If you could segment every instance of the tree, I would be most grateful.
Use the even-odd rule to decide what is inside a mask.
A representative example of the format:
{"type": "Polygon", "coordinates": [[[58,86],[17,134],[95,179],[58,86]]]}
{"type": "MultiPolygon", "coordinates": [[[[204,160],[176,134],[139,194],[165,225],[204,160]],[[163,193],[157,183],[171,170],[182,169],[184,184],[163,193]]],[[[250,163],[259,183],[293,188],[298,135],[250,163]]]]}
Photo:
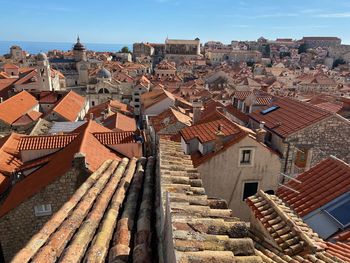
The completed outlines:
{"type": "Polygon", "coordinates": [[[119,51],[122,53],[131,53],[128,47],[126,46],[125,46],[119,51]]]}

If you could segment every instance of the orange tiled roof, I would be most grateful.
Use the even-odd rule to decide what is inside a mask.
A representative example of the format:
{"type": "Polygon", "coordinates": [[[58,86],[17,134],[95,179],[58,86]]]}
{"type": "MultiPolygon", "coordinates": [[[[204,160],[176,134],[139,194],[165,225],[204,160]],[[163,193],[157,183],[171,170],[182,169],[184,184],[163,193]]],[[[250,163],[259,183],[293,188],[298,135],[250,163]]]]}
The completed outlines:
{"type": "Polygon", "coordinates": [[[73,141],[78,135],[79,134],[66,134],[62,135],[56,135],[34,136],[25,136],[20,139],[20,142],[18,146],[18,150],[22,151],[23,150],[29,150],[50,149],[63,148],[73,141]]]}
{"type": "Polygon", "coordinates": [[[321,103],[314,105],[322,109],[329,111],[333,113],[337,113],[341,111],[343,107],[343,105],[342,104],[338,104],[330,102],[325,102],[321,103]]]}
{"type": "Polygon", "coordinates": [[[149,158],[147,164],[143,167],[144,161],[133,158],[129,160],[125,158],[121,161],[113,160],[106,160],[96,172],[89,176],[86,180],[67,202],[53,215],[40,231],[34,235],[24,248],[14,257],[13,262],[27,262],[31,261],[46,262],[60,261],[65,262],[78,262],[83,258],[88,262],[116,262],[121,258],[127,262],[152,262],[153,249],[150,242],[153,228],[149,219],[152,215],[153,173],[153,159],[149,158]]]}
{"type": "Polygon", "coordinates": [[[4,65],[3,64],[3,69],[19,69],[19,67],[17,65],[8,63],[4,65]]]}
{"type": "Polygon", "coordinates": [[[255,246],[260,256],[264,259],[264,262],[307,262],[342,262],[328,251],[326,243],[291,209],[280,199],[273,195],[269,195],[260,190],[253,196],[247,198],[246,201],[253,213],[253,217],[262,225],[265,231],[255,231],[255,226],[251,227],[252,237],[255,241],[255,246]]]}
{"type": "Polygon", "coordinates": [[[137,142],[134,138],[134,132],[132,131],[126,131],[122,132],[100,132],[94,133],[94,135],[98,140],[98,141],[104,145],[112,145],[130,143],[137,143],[137,142]]]}
{"type": "Polygon", "coordinates": [[[0,94],[2,98],[3,96],[3,99],[7,99],[9,95],[8,94],[9,91],[12,85],[17,79],[9,78],[7,79],[0,79],[0,94]]]}
{"type": "Polygon", "coordinates": [[[30,111],[37,105],[38,105],[38,101],[29,93],[25,91],[23,91],[19,93],[0,104],[0,119],[6,123],[11,124],[13,123],[19,118],[25,114],[30,111]]]}
{"type": "Polygon", "coordinates": [[[167,98],[170,98],[175,100],[175,97],[169,92],[163,89],[155,90],[141,95],[141,100],[144,108],[146,109],[163,100],[167,98]]]}
{"type": "Polygon", "coordinates": [[[350,191],[350,166],[344,162],[334,157],[331,157],[322,161],[307,171],[297,176],[296,179],[302,183],[297,183],[296,181],[292,180],[284,184],[289,188],[281,187],[278,190],[277,195],[296,211],[300,216],[304,216],[328,203],[337,197],[345,193],[350,191]],[[288,189],[291,188],[298,192],[295,192],[288,189]]]}
{"type": "Polygon", "coordinates": [[[13,123],[11,124],[14,126],[23,126],[28,125],[39,119],[42,115],[42,113],[37,111],[32,111],[27,113],[18,119],[13,123]]]}
{"type": "Polygon", "coordinates": [[[268,106],[264,107],[263,110],[270,108],[272,106],[278,106],[279,108],[264,115],[261,112],[261,110],[256,111],[248,115],[249,117],[258,122],[264,121],[267,128],[281,137],[284,138],[310,125],[318,122],[333,115],[329,112],[307,103],[301,102],[294,99],[282,97],[278,97],[268,106]]]}
{"type": "Polygon", "coordinates": [[[13,133],[0,139],[0,194],[7,189],[10,184],[10,180],[9,176],[21,166],[22,162],[18,156],[18,152],[17,148],[21,137],[21,135],[13,133]]]}
{"type": "Polygon", "coordinates": [[[227,111],[229,113],[240,120],[245,123],[248,123],[249,119],[247,115],[242,112],[234,107],[230,104],[231,105],[227,105],[225,108],[227,111]]]}
{"type": "Polygon", "coordinates": [[[6,214],[13,209],[59,177],[66,173],[71,168],[72,162],[76,153],[84,153],[89,170],[92,172],[96,171],[101,164],[107,159],[115,159],[120,161],[121,157],[118,153],[114,152],[102,144],[93,134],[99,132],[110,132],[110,130],[100,125],[93,121],[89,121],[82,125],[72,132],[74,134],[79,134],[74,140],[61,150],[53,154],[49,162],[13,186],[10,193],[0,206],[0,217],[6,214]]]}
{"type": "Polygon", "coordinates": [[[225,136],[237,134],[241,132],[241,129],[236,125],[230,121],[226,118],[223,118],[216,120],[187,127],[181,130],[180,132],[185,141],[188,141],[197,137],[199,141],[203,143],[211,141],[217,139],[215,134],[217,131],[220,124],[222,128],[222,132],[223,132],[225,136]]]}
{"type": "Polygon", "coordinates": [[[154,129],[157,133],[163,129],[167,128],[169,126],[178,122],[180,122],[187,126],[190,126],[192,122],[192,118],[185,114],[173,108],[169,108],[169,109],[163,112],[157,116],[154,116],[150,117],[151,122],[154,129]]]}
{"type": "Polygon", "coordinates": [[[85,98],[81,96],[73,91],[71,91],[63,97],[53,109],[54,113],[55,112],[64,118],[69,121],[76,121],[79,115],[79,114],[85,105],[85,98]]]}
{"type": "Polygon", "coordinates": [[[337,243],[326,242],[327,246],[326,251],[330,254],[335,256],[345,261],[346,262],[350,262],[350,245],[349,243],[335,242],[337,243]]]}
{"type": "Polygon", "coordinates": [[[111,115],[104,120],[103,121],[103,125],[108,128],[115,131],[135,131],[137,128],[135,119],[131,117],[129,117],[121,113],[116,113],[111,115]]]}

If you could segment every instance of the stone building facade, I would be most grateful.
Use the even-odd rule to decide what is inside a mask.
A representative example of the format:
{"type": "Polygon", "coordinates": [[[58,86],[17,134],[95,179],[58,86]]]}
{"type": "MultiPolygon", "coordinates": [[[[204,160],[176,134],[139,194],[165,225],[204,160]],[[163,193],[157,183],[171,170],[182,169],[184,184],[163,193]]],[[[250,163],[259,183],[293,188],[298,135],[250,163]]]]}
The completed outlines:
{"type": "Polygon", "coordinates": [[[287,169],[292,174],[299,173],[304,171],[303,167],[298,167],[298,159],[303,158],[306,162],[305,164],[307,169],[332,155],[350,164],[350,140],[349,136],[350,132],[350,121],[336,114],[320,122],[310,126],[292,135],[286,139],[286,143],[291,145],[289,155],[287,169]]]}
{"type": "Polygon", "coordinates": [[[332,47],[337,46],[341,44],[341,39],[340,39],[336,37],[303,37],[302,41],[306,46],[308,48],[327,47],[332,47]]]}
{"type": "Polygon", "coordinates": [[[14,255],[22,248],[35,233],[37,233],[50,218],[52,214],[59,210],[64,203],[71,197],[80,184],[84,181],[88,174],[88,172],[85,166],[85,158],[81,155],[77,155],[73,162],[73,167],[66,173],[47,186],[12,210],[0,218],[0,248],[2,249],[3,259],[0,258],[0,262],[4,261],[9,262],[14,255]],[[36,212],[36,207],[46,205],[46,208],[50,207],[49,211],[40,215],[36,212]]]}

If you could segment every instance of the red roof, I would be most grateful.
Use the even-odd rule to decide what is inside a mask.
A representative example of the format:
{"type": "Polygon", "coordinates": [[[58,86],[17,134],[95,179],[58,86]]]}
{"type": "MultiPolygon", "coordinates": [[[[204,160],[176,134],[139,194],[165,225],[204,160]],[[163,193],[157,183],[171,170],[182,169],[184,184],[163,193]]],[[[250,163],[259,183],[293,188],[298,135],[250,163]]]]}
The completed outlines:
{"type": "Polygon", "coordinates": [[[135,119],[131,117],[129,117],[121,113],[115,113],[106,118],[103,122],[103,125],[108,128],[115,131],[135,131],[137,128],[135,119]]]}
{"type": "Polygon", "coordinates": [[[215,134],[218,130],[219,125],[221,125],[222,129],[221,129],[225,136],[237,134],[241,132],[241,130],[237,125],[230,121],[226,118],[222,118],[217,120],[211,121],[204,123],[199,124],[184,128],[180,132],[184,140],[187,141],[197,138],[202,143],[208,142],[216,139],[216,135],[215,134]]]}
{"type": "Polygon", "coordinates": [[[134,132],[130,131],[126,131],[124,132],[114,132],[104,133],[106,132],[99,133],[101,132],[94,133],[94,135],[99,141],[101,143],[104,145],[113,145],[120,144],[133,143],[137,143],[137,142],[134,138],[134,132]]]}
{"type": "Polygon", "coordinates": [[[37,111],[32,111],[27,113],[15,121],[12,125],[15,126],[23,126],[28,125],[39,119],[42,115],[42,113],[37,111]]]}
{"type": "Polygon", "coordinates": [[[74,140],[78,135],[79,134],[65,134],[63,135],[56,135],[34,136],[26,136],[21,138],[18,146],[18,150],[30,150],[49,149],[53,149],[62,148],[66,146],[74,140]]]}
{"type": "Polygon", "coordinates": [[[93,172],[107,159],[114,159],[121,160],[121,156],[103,145],[93,134],[99,132],[109,132],[111,131],[93,121],[89,121],[84,124],[72,132],[74,134],[79,134],[74,140],[61,150],[53,154],[49,162],[31,174],[26,177],[21,181],[14,185],[11,191],[0,207],[0,218],[4,215],[38,192],[56,179],[65,174],[71,168],[75,153],[84,153],[86,157],[86,162],[90,171],[93,172]]]}
{"type": "Polygon", "coordinates": [[[0,194],[7,189],[10,184],[10,179],[9,175],[10,175],[22,165],[22,161],[18,157],[18,153],[17,149],[18,145],[21,135],[13,133],[0,139],[0,194]]]}
{"type": "Polygon", "coordinates": [[[245,100],[249,95],[253,93],[252,91],[235,91],[233,97],[238,99],[239,100],[245,100]]]}
{"type": "Polygon", "coordinates": [[[9,78],[7,79],[0,79],[0,96],[4,99],[6,99],[10,96],[9,95],[8,93],[11,88],[12,84],[18,79],[9,78]]]}
{"type": "Polygon", "coordinates": [[[280,198],[290,205],[300,216],[304,216],[313,211],[325,205],[332,200],[345,193],[350,191],[350,166],[344,162],[334,157],[331,157],[322,161],[307,171],[297,176],[296,179],[302,183],[291,180],[284,185],[288,187],[279,187],[277,194],[280,198]],[[296,190],[294,191],[287,188],[289,188],[296,190]]]}
{"type": "Polygon", "coordinates": [[[8,99],[2,103],[0,103],[0,119],[6,123],[8,124],[12,124],[13,123],[22,116],[31,111],[37,104],[38,106],[38,102],[35,97],[34,97],[29,93],[25,91],[23,91],[8,99]]]}
{"type": "Polygon", "coordinates": [[[159,89],[148,92],[141,95],[141,101],[144,108],[145,109],[146,109],[167,98],[169,98],[173,100],[175,100],[175,97],[169,92],[163,89],[159,89]]]}
{"type": "MultiPolygon", "coordinates": [[[[185,114],[173,108],[169,108],[169,109],[156,116],[154,116],[150,117],[150,120],[153,127],[156,133],[157,133],[163,129],[167,128],[169,126],[177,123],[180,122],[187,126],[190,126],[192,122],[192,118],[185,114]]],[[[171,135],[174,132],[170,132],[171,135]]]]}
{"type": "Polygon", "coordinates": [[[3,65],[3,69],[19,69],[19,67],[17,65],[8,63],[8,64],[3,65]]]}
{"type": "Polygon", "coordinates": [[[280,107],[266,114],[262,114],[262,110],[255,111],[247,116],[258,122],[264,121],[267,128],[281,137],[284,138],[300,130],[305,128],[310,125],[318,122],[328,117],[332,116],[332,113],[324,110],[313,105],[299,101],[294,99],[283,97],[277,97],[270,105],[263,108],[263,110],[269,109],[270,107],[275,106],[280,107]]]}
{"type": "Polygon", "coordinates": [[[338,242],[335,243],[327,242],[327,246],[326,251],[332,255],[337,257],[347,262],[350,262],[350,243],[346,243],[338,242]]]}
{"type": "Polygon", "coordinates": [[[56,92],[48,91],[44,91],[42,92],[41,92],[39,96],[40,96],[39,100],[40,104],[55,104],[58,100],[58,94],[56,92]]]}
{"type": "Polygon", "coordinates": [[[55,112],[64,118],[69,121],[76,121],[79,115],[79,114],[85,105],[85,98],[76,93],[72,91],[69,92],[69,93],[65,95],[53,109],[53,112],[55,112]]]}
{"type": "Polygon", "coordinates": [[[234,107],[230,104],[229,106],[228,104],[225,108],[227,111],[229,113],[238,119],[245,123],[248,123],[249,119],[247,115],[242,112],[234,107]]]}
{"type": "Polygon", "coordinates": [[[325,102],[321,103],[314,105],[325,110],[329,111],[333,113],[337,113],[341,111],[343,107],[343,105],[342,104],[338,104],[330,102],[325,102]]]}

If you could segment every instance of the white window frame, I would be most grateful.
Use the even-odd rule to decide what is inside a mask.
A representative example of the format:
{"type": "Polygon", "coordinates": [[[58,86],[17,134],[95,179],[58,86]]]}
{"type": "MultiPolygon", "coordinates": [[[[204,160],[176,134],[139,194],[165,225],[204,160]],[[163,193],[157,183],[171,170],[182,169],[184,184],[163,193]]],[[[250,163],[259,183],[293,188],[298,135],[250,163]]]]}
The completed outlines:
{"type": "Polygon", "coordinates": [[[42,216],[47,216],[52,214],[52,208],[51,204],[42,204],[34,206],[34,210],[35,216],[39,217],[42,216]]]}
{"type": "Polygon", "coordinates": [[[254,166],[255,152],[255,148],[251,147],[243,147],[239,149],[238,168],[239,167],[250,167],[254,166]],[[250,160],[250,162],[248,163],[241,163],[242,158],[243,154],[243,150],[244,151],[247,150],[251,151],[250,160]]]}
{"type": "Polygon", "coordinates": [[[260,181],[258,180],[245,180],[247,181],[243,181],[242,188],[241,196],[240,201],[245,203],[247,201],[243,200],[244,194],[245,184],[248,183],[257,183],[257,193],[260,189],[260,181]]]}

